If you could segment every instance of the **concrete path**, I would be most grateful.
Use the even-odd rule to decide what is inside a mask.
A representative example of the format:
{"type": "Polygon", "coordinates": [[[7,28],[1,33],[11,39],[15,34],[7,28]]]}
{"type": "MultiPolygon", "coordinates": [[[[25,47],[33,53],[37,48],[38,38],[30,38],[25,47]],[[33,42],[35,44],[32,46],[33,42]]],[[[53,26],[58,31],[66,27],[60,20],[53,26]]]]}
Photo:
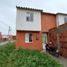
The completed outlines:
{"type": "Polygon", "coordinates": [[[58,62],[64,66],[62,67],[67,67],[67,58],[61,57],[63,56],[56,57],[50,54],[47,55],[49,55],[53,58],[58,62]]]}
{"type": "Polygon", "coordinates": [[[58,62],[64,66],[61,67],[67,67],[67,58],[61,57],[63,56],[56,57],[50,54],[44,50],[42,52],[46,53],[47,54],[57,61],[58,62]]]}
{"type": "MultiPolygon", "coordinates": [[[[9,41],[6,41],[5,42],[1,42],[0,45],[0,46],[3,45],[7,44],[9,41]]],[[[10,41],[11,42],[16,42],[14,41],[10,41]]]]}
{"type": "Polygon", "coordinates": [[[53,56],[53,57],[56,61],[61,62],[59,63],[63,65],[63,67],[67,67],[67,58],[61,57],[63,56],[58,57],[58,58],[53,56]]]}
{"type": "Polygon", "coordinates": [[[0,46],[8,43],[8,41],[4,41],[6,42],[2,42],[1,41],[0,46]]]}

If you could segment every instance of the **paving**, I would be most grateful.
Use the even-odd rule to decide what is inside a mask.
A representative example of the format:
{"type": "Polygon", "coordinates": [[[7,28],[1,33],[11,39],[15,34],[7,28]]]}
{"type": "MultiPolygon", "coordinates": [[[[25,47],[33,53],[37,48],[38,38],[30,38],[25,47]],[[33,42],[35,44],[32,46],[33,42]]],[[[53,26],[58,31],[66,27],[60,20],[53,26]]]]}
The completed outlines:
{"type": "Polygon", "coordinates": [[[48,54],[52,56],[52,58],[53,58],[58,62],[61,64],[62,64],[63,67],[67,67],[67,58],[65,58],[61,56],[57,57],[53,56],[50,54],[48,54]]]}
{"type": "Polygon", "coordinates": [[[2,43],[1,41],[0,46],[3,45],[7,44],[9,42],[7,41],[3,42],[2,43]]]}
{"type": "MultiPolygon", "coordinates": [[[[7,44],[9,41],[6,41],[5,42],[1,42],[0,45],[0,46],[3,45],[7,44]]],[[[16,42],[14,41],[10,41],[11,42],[16,42]]]]}
{"type": "Polygon", "coordinates": [[[67,67],[67,58],[65,58],[61,56],[60,57],[56,58],[58,57],[52,57],[61,64],[64,66],[62,67],[67,67]]]}

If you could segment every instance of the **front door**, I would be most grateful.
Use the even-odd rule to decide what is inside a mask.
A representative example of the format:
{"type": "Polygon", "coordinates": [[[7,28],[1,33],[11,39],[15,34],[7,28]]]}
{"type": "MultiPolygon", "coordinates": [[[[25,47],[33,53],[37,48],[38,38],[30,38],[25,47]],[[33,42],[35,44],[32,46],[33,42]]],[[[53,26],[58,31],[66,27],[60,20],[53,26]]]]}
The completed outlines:
{"type": "Polygon", "coordinates": [[[47,34],[43,34],[43,43],[46,44],[47,42],[47,34]]]}

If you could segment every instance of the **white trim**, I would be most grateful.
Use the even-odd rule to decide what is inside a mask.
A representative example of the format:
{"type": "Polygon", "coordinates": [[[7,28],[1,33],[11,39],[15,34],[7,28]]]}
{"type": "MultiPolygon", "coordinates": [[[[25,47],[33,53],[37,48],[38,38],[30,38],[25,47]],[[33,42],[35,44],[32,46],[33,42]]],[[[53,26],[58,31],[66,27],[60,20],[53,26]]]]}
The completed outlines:
{"type": "MultiPolygon", "coordinates": [[[[25,43],[33,43],[29,41],[29,34],[31,33],[25,33],[25,43]]],[[[33,41],[33,38],[32,39],[33,41]]]]}
{"type": "Polygon", "coordinates": [[[26,33],[25,36],[25,43],[29,43],[29,33],[26,33]]]}

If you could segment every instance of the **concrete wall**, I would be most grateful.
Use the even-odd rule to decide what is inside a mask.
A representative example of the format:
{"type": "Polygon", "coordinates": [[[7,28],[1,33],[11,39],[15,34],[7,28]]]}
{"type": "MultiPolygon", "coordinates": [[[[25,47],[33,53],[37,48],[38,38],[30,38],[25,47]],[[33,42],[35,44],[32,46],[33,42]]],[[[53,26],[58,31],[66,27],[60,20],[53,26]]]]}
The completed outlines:
{"type": "MultiPolygon", "coordinates": [[[[63,26],[65,25],[66,27],[66,25],[65,23],[62,27],[63,27],[63,31],[62,29],[60,30],[58,31],[60,32],[55,31],[48,33],[48,42],[50,42],[50,41],[54,44],[52,45],[58,47],[58,45],[60,48],[60,55],[65,56],[63,57],[67,57],[67,32],[66,28],[65,30],[63,26]],[[59,41],[59,45],[58,44],[57,38],[57,34],[58,32],[59,41]]],[[[57,29],[56,28],[56,30],[57,30],[57,29]]]]}

